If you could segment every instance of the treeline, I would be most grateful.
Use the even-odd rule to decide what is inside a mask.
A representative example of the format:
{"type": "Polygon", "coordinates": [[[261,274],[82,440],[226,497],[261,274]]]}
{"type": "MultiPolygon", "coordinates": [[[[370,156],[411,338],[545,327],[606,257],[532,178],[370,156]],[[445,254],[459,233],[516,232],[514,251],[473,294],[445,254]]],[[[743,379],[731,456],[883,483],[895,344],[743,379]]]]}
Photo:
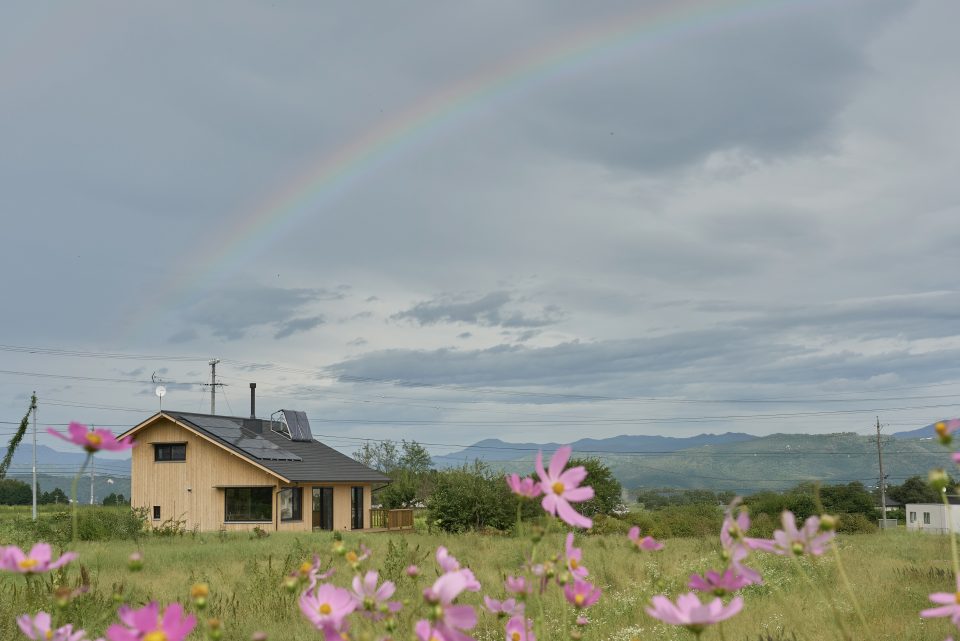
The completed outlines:
{"type": "MultiPolygon", "coordinates": [[[[352,455],[355,459],[384,473],[392,479],[392,484],[375,492],[372,503],[387,509],[404,508],[420,508],[426,511],[426,526],[449,532],[460,532],[470,530],[509,530],[516,524],[518,511],[524,519],[539,518],[543,513],[538,501],[521,500],[508,489],[504,474],[479,461],[461,467],[438,470],[432,468],[430,455],[423,446],[413,441],[388,441],[366,442],[352,455]]],[[[621,504],[622,487],[609,468],[595,458],[570,459],[568,466],[584,465],[588,472],[588,483],[596,490],[594,499],[577,505],[577,510],[588,516],[613,514],[621,504]]]]}
{"type": "MultiPolygon", "coordinates": [[[[32,505],[32,493],[30,484],[16,479],[1,479],[0,484],[0,505],[19,506],[32,505]]],[[[62,504],[69,504],[69,499],[63,490],[58,487],[48,491],[43,491],[38,494],[37,500],[39,505],[62,504]]],[[[102,505],[128,505],[130,501],[121,494],[112,493],[102,500],[102,505]]]]}

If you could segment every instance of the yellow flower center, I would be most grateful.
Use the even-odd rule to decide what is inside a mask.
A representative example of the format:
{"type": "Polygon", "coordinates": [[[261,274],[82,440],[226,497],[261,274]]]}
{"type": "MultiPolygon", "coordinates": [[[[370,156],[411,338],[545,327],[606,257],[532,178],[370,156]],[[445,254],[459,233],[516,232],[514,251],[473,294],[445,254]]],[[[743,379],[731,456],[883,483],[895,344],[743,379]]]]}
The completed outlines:
{"type": "Polygon", "coordinates": [[[570,565],[571,569],[577,569],[579,565],[578,561],[574,558],[570,558],[570,565]]]}
{"type": "Polygon", "coordinates": [[[511,641],[519,641],[521,640],[521,636],[519,632],[515,631],[511,633],[511,641]]]}
{"type": "Polygon", "coordinates": [[[313,567],[311,563],[307,562],[303,562],[299,569],[300,574],[304,575],[308,574],[313,567]]]}
{"type": "Polygon", "coordinates": [[[585,599],[585,596],[582,594],[576,594],[574,598],[575,604],[578,606],[582,606],[585,599]]]}
{"type": "Polygon", "coordinates": [[[152,632],[148,633],[144,636],[142,641],[168,641],[168,637],[164,631],[158,629],[152,632]]]}
{"type": "Polygon", "coordinates": [[[48,629],[45,633],[44,637],[48,640],[46,641],[51,641],[54,633],[52,629],[48,629]]]}
{"type": "Polygon", "coordinates": [[[19,568],[26,570],[30,570],[38,565],[38,561],[32,558],[28,558],[19,562],[19,568]]]}
{"type": "Polygon", "coordinates": [[[91,446],[98,447],[100,446],[103,440],[101,436],[95,433],[91,432],[86,434],[86,440],[91,446]]]}
{"type": "Polygon", "coordinates": [[[327,603],[322,603],[318,609],[319,613],[324,614],[322,615],[327,615],[331,614],[332,610],[331,606],[327,603]]]}
{"type": "Polygon", "coordinates": [[[358,555],[353,551],[351,551],[346,554],[345,558],[349,563],[353,564],[358,562],[358,555]]]}
{"type": "Polygon", "coordinates": [[[555,494],[562,494],[566,488],[562,482],[557,481],[552,485],[552,489],[555,494]]]}
{"type": "Polygon", "coordinates": [[[955,595],[955,600],[957,604],[960,604],[960,591],[958,591],[955,595]]]}
{"type": "Polygon", "coordinates": [[[199,583],[193,585],[191,589],[191,597],[195,599],[200,598],[206,598],[209,594],[209,586],[205,583],[199,583]]]}
{"type": "Polygon", "coordinates": [[[942,436],[946,433],[947,427],[946,423],[941,421],[935,424],[935,430],[938,435],[942,436]]]}

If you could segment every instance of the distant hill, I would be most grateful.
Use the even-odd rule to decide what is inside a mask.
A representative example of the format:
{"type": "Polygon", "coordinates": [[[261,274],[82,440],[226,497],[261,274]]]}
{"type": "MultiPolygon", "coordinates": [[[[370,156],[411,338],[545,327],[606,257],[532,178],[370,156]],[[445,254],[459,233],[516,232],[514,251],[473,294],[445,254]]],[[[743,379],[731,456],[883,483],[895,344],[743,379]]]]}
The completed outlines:
{"type": "Polygon", "coordinates": [[[923,438],[932,438],[936,436],[936,433],[934,427],[934,423],[917,429],[906,431],[897,432],[890,435],[896,438],[900,439],[923,438]]]}
{"type": "MultiPolygon", "coordinates": [[[[743,435],[702,435],[688,439],[670,439],[666,437],[617,437],[617,439],[663,439],[658,446],[656,440],[618,440],[616,449],[606,438],[597,441],[586,439],[574,444],[574,453],[602,458],[625,488],[652,487],[699,488],[752,492],[765,489],[782,490],[806,481],[841,483],[860,481],[869,487],[878,483],[876,442],[874,438],[851,433],[818,435],[778,434],[762,437],[743,435]],[[696,443],[698,439],[715,441],[710,443],[696,443]]],[[[949,454],[935,440],[899,438],[884,444],[884,468],[891,484],[913,475],[925,476],[930,468],[950,466],[949,454]]],[[[484,441],[484,447],[498,446],[515,447],[513,460],[504,458],[508,450],[496,450],[497,459],[478,456],[503,472],[531,473],[536,449],[552,450],[551,444],[512,444],[499,441],[484,441]]],[[[466,450],[443,458],[448,459],[470,452],[482,454],[482,448],[466,450]]]]}
{"type": "MultiPolygon", "coordinates": [[[[640,452],[672,452],[693,447],[750,441],[759,437],[743,433],[726,433],[724,434],[702,434],[686,438],[639,435],[623,435],[602,439],[581,439],[570,444],[575,451],[584,454],[593,453],[640,452]]],[[[461,465],[479,459],[489,462],[510,461],[534,456],[539,449],[549,452],[554,450],[561,445],[557,443],[511,443],[496,439],[487,439],[454,453],[433,457],[434,465],[441,468],[461,465]]]]}

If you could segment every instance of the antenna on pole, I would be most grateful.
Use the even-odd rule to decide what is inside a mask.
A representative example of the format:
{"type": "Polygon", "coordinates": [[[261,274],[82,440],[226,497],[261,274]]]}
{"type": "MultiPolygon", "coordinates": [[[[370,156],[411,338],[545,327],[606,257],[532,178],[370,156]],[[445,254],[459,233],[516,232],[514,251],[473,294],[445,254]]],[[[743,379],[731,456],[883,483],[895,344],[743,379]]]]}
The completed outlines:
{"type": "Polygon", "coordinates": [[[220,361],[220,359],[213,359],[208,362],[211,367],[211,382],[203,385],[210,388],[211,394],[211,414],[216,414],[216,388],[225,386],[223,383],[218,383],[216,379],[216,366],[220,361]]]}
{"type": "Polygon", "coordinates": [[[165,395],[167,391],[166,387],[161,383],[163,383],[162,379],[157,376],[155,372],[151,376],[152,383],[156,384],[155,394],[159,399],[159,409],[162,413],[162,400],[165,395]]]}

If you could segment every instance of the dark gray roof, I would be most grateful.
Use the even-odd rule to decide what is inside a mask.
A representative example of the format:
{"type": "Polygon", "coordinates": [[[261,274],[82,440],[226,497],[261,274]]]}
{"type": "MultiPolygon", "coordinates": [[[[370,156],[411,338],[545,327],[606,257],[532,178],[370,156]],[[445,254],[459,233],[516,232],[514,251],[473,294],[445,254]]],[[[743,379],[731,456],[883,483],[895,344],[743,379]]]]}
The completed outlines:
{"type": "Polygon", "coordinates": [[[265,420],[172,411],[165,410],[163,413],[190,427],[250,460],[294,482],[390,482],[389,477],[364,465],[319,441],[294,441],[270,429],[271,421],[265,420]],[[243,436],[242,441],[233,442],[222,436],[222,431],[204,428],[203,424],[210,424],[210,419],[217,419],[218,423],[232,422],[243,436]],[[275,454],[269,454],[270,458],[260,458],[250,452],[275,452],[279,450],[294,455],[285,457],[290,460],[276,460],[275,454]]]}

